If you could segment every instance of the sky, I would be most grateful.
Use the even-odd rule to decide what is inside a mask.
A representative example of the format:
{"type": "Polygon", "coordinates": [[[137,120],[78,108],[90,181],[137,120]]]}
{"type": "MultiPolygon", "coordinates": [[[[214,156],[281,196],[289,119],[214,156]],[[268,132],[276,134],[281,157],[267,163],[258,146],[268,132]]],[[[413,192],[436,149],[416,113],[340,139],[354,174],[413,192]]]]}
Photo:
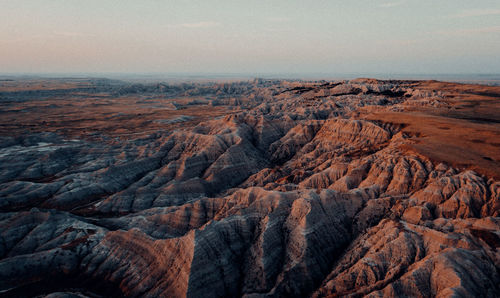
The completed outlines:
{"type": "Polygon", "coordinates": [[[318,73],[331,74],[354,73],[416,73],[443,74],[500,73],[500,0],[341,0],[264,0],[65,0],[0,0],[0,73],[277,73],[318,73]]]}

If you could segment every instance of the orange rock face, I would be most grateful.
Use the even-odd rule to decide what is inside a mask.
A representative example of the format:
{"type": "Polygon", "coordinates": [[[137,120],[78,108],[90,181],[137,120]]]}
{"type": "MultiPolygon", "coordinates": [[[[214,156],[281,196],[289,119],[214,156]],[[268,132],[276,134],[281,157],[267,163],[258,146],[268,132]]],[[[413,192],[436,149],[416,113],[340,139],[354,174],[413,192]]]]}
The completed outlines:
{"type": "Polygon", "coordinates": [[[105,296],[182,297],[258,296],[367,297],[499,297],[500,289],[500,87],[427,81],[378,81],[370,78],[347,81],[295,82],[272,80],[224,83],[136,84],[106,80],[10,82],[0,88],[0,296],[94,297],[105,296]]]}

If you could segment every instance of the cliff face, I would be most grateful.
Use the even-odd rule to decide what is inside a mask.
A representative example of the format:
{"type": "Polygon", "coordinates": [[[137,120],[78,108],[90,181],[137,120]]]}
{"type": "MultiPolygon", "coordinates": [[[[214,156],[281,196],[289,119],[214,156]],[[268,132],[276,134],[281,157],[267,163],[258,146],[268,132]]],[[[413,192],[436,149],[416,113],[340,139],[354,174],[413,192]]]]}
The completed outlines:
{"type": "MultiPolygon", "coordinates": [[[[183,109],[188,123],[163,121],[165,127],[143,137],[130,132],[125,140],[114,140],[116,129],[101,132],[105,136],[74,139],[39,125],[29,134],[3,135],[0,151],[0,294],[9,296],[46,295],[50,297],[108,295],[190,297],[239,296],[388,296],[433,297],[469,296],[500,297],[500,108],[498,87],[431,82],[360,80],[318,83],[266,81],[195,89],[210,96],[203,105],[183,109]],[[199,113],[214,106],[224,106],[211,117],[199,113]]],[[[140,130],[133,122],[122,122],[123,129],[140,130]]]]}

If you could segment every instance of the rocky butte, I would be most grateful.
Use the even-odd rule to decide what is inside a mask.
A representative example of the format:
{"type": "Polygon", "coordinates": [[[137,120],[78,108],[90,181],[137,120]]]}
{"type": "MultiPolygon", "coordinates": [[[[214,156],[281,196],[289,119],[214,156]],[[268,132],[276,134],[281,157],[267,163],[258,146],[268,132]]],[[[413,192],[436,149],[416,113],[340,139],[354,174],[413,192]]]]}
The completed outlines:
{"type": "Polygon", "coordinates": [[[257,79],[250,81],[220,83],[137,84],[105,79],[17,79],[0,81],[0,297],[83,297],[118,296],[145,297],[270,297],[293,296],[318,297],[500,297],[500,87],[432,81],[405,81],[365,79],[338,81],[293,81],[257,79]]]}

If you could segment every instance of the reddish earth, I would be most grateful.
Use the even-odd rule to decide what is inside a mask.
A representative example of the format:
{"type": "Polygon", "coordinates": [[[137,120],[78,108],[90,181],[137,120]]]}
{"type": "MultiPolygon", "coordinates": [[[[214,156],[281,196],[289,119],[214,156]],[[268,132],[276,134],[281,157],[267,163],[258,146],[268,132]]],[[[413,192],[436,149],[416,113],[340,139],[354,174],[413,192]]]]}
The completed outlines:
{"type": "Polygon", "coordinates": [[[111,296],[212,297],[216,296],[409,297],[499,297],[500,289],[500,87],[428,81],[384,81],[368,79],[304,82],[300,81],[256,80],[247,82],[163,84],[137,84],[101,79],[27,79],[0,82],[0,296],[88,297],[111,296]]]}

